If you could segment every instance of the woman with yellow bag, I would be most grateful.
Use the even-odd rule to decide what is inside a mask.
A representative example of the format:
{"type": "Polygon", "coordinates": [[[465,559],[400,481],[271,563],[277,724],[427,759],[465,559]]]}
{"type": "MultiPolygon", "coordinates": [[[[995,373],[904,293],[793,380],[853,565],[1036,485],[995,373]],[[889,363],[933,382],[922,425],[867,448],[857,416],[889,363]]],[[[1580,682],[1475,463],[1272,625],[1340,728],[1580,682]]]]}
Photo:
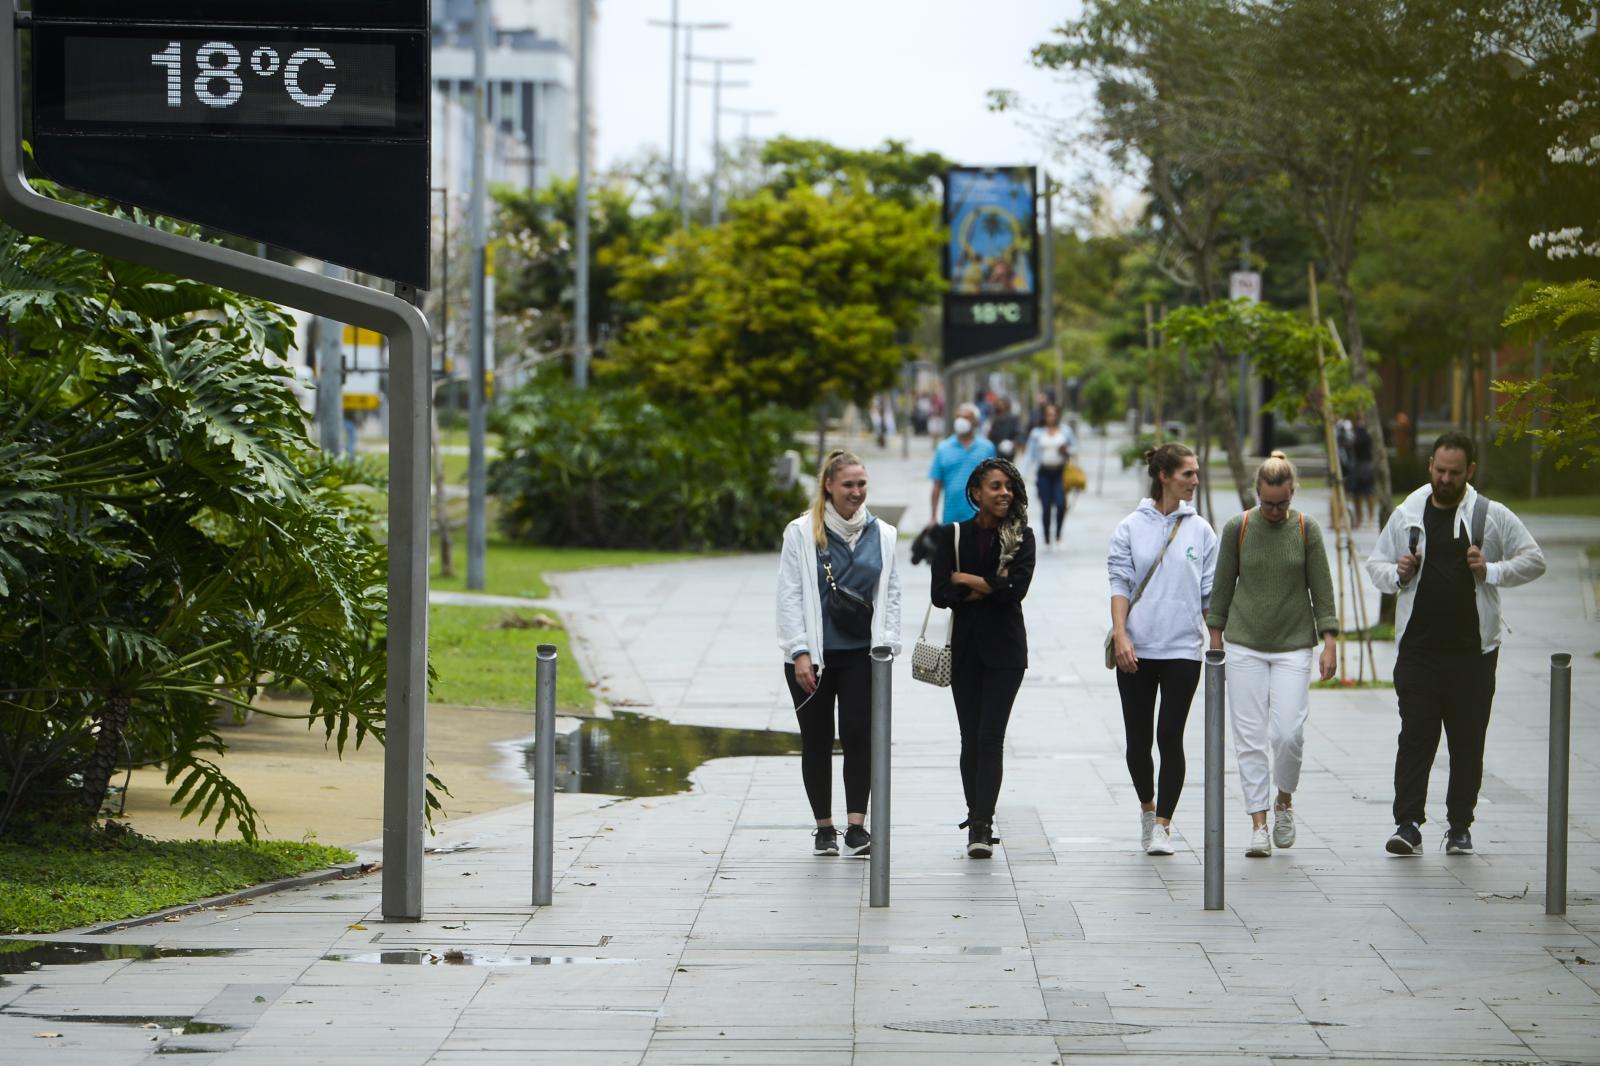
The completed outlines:
{"type": "Polygon", "coordinates": [[[1029,435],[1026,451],[1026,464],[1034,470],[1039,501],[1041,529],[1046,550],[1051,550],[1052,542],[1059,542],[1067,508],[1065,476],[1069,466],[1070,456],[1077,446],[1077,440],[1071,429],[1061,423],[1059,407],[1053,403],[1045,405],[1043,424],[1034,428],[1029,435]]]}

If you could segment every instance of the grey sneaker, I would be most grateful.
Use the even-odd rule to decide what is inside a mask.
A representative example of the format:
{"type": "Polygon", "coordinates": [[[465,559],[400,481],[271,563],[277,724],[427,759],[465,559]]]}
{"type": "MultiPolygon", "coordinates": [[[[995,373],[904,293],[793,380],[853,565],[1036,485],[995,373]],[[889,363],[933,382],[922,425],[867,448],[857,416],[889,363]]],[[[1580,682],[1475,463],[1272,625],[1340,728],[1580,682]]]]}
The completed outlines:
{"type": "Polygon", "coordinates": [[[1295,816],[1292,808],[1284,807],[1277,807],[1274,811],[1274,822],[1272,834],[1274,847],[1283,848],[1290,848],[1294,845],[1296,838],[1295,816]]]}
{"type": "Polygon", "coordinates": [[[1152,811],[1141,811],[1141,825],[1140,850],[1148,853],[1152,840],[1153,833],[1156,823],[1156,814],[1152,811]]]}

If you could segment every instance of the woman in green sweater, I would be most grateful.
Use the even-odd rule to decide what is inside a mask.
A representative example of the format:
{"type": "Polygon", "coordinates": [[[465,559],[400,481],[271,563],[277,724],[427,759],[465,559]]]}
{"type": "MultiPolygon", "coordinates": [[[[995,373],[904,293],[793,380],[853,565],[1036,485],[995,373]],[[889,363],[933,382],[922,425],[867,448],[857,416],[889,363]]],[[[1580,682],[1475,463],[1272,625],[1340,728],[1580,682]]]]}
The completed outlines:
{"type": "Polygon", "coordinates": [[[1229,520],[1223,528],[1213,591],[1206,616],[1212,649],[1226,649],[1228,698],[1237,763],[1252,830],[1248,857],[1269,857],[1273,847],[1290,848],[1296,839],[1292,796],[1298,784],[1309,707],[1310,651],[1321,637],[1320,676],[1325,681],[1335,672],[1337,627],[1332,580],[1321,531],[1315,520],[1290,507],[1296,486],[1295,466],[1280,452],[1274,452],[1257,470],[1256,489],[1259,506],[1229,520]],[[1277,791],[1273,832],[1267,830],[1269,787],[1275,776],[1277,791]]]}

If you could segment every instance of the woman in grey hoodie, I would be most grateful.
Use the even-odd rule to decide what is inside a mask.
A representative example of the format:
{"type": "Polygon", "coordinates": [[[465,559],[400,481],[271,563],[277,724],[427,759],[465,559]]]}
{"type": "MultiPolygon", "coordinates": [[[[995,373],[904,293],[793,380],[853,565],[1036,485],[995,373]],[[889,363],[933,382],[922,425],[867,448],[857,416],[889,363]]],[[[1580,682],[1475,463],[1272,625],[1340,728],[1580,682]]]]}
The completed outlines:
{"type": "Polygon", "coordinates": [[[1141,848],[1151,855],[1172,855],[1170,824],[1185,777],[1183,732],[1200,673],[1206,634],[1203,612],[1210,598],[1218,553],[1218,538],[1209,524],[1196,513],[1191,503],[1199,480],[1198,463],[1191,448],[1171,442],[1145,452],[1150,494],[1113,532],[1108,555],[1112,641],[1125,728],[1127,765],[1141,805],[1141,848]],[[1152,742],[1160,749],[1159,790],[1151,753],[1152,742]]]}

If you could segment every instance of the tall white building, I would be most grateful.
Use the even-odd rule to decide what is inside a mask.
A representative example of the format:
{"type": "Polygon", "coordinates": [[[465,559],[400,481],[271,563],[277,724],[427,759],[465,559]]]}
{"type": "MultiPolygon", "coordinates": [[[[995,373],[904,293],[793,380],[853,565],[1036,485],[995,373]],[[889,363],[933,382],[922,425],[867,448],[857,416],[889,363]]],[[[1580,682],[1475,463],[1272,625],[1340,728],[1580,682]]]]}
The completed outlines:
{"type": "MultiPolygon", "coordinates": [[[[488,116],[492,131],[487,172],[490,181],[542,188],[554,178],[573,179],[577,168],[577,65],[579,0],[489,0],[492,23],[487,61],[488,116]]],[[[473,88],[473,34],[474,0],[436,0],[433,6],[434,184],[464,189],[469,179],[473,88]]],[[[591,84],[594,51],[591,43],[591,84]]]]}

